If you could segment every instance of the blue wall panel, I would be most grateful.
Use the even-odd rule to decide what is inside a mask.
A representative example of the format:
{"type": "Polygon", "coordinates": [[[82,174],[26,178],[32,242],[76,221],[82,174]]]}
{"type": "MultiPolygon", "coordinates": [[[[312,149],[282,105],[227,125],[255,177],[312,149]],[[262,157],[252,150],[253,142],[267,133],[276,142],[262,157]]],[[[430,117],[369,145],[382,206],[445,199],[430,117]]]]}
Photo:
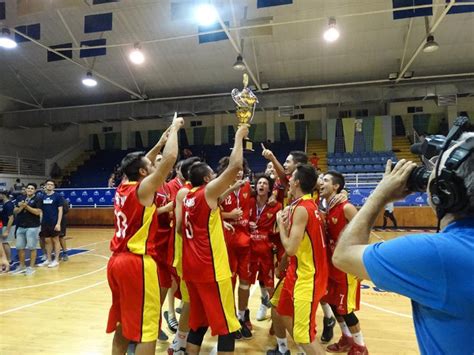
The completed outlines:
{"type": "MultiPolygon", "coordinates": [[[[97,48],[95,49],[84,49],[80,50],[80,58],[99,56],[106,55],[106,48],[97,48]]],[[[82,41],[80,46],[97,46],[106,45],[106,39],[98,39],[96,40],[82,41]]]]}
{"type": "MultiPolygon", "coordinates": [[[[415,17],[431,16],[433,14],[432,7],[416,9],[407,10],[395,11],[393,13],[393,20],[415,17]]],[[[433,0],[392,0],[393,6],[394,9],[398,8],[414,6],[423,5],[431,5],[433,0]]]]}
{"type": "Polygon", "coordinates": [[[89,15],[84,17],[84,33],[91,33],[108,31],[112,30],[113,15],[110,11],[110,13],[99,14],[95,15],[89,15]]]}
{"type": "MultiPolygon", "coordinates": [[[[54,61],[65,60],[65,59],[58,55],[48,50],[47,55],[47,61],[50,62],[54,61]]],[[[62,48],[72,48],[72,43],[66,43],[64,44],[60,44],[51,46],[49,47],[53,49],[62,48]]],[[[72,59],[72,50],[65,50],[63,51],[57,51],[60,53],[72,59]]]]}
{"type": "Polygon", "coordinates": [[[257,8],[261,8],[268,7],[284,5],[292,4],[293,2],[293,0],[258,0],[257,3],[257,8]]]}
{"type": "MultiPolygon", "coordinates": [[[[199,35],[199,42],[200,44],[218,41],[225,40],[229,39],[224,31],[216,33],[203,35],[199,35]]],[[[212,31],[222,29],[221,25],[218,23],[215,24],[210,26],[198,26],[198,32],[200,33],[212,31]]],[[[228,27],[230,22],[226,21],[224,22],[227,27],[228,27]]]]}

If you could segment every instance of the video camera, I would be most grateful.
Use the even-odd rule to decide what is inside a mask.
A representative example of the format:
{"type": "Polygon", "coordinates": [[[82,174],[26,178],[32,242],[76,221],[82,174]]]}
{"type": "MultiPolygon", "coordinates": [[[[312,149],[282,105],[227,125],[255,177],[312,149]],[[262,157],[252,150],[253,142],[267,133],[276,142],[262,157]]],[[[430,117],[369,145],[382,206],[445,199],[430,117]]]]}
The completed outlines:
{"type": "MultiPolygon", "coordinates": [[[[447,150],[451,146],[457,143],[457,139],[465,132],[472,131],[472,126],[470,125],[469,118],[461,116],[454,121],[453,126],[446,137],[441,135],[435,135],[426,137],[424,141],[425,142],[413,144],[410,149],[412,153],[421,156],[423,161],[425,162],[447,150]]],[[[415,167],[410,175],[407,182],[407,188],[413,192],[425,192],[427,189],[428,181],[431,174],[432,166],[428,167],[425,165],[415,167]]]]}

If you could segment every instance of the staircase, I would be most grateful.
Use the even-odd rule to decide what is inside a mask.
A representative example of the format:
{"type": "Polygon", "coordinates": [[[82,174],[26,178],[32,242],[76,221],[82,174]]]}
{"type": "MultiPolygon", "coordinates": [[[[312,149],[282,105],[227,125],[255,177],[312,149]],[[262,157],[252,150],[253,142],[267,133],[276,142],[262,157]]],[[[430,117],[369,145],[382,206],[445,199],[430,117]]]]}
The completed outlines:
{"type": "Polygon", "coordinates": [[[307,150],[308,158],[311,159],[313,153],[317,153],[317,154],[319,158],[318,167],[324,172],[328,170],[327,161],[327,142],[324,140],[308,140],[307,146],[307,150]]]}
{"type": "Polygon", "coordinates": [[[76,172],[80,166],[81,166],[92,157],[95,153],[95,151],[85,151],[82,153],[68,164],[67,166],[62,169],[62,175],[60,179],[61,183],[60,187],[61,186],[68,187],[66,186],[65,186],[66,178],[70,177],[72,173],[76,172]]]}
{"type": "Polygon", "coordinates": [[[410,152],[410,148],[411,144],[407,137],[397,136],[399,137],[393,137],[392,140],[393,150],[397,158],[397,160],[406,159],[415,162],[419,162],[420,158],[416,155],[410,152]]]}

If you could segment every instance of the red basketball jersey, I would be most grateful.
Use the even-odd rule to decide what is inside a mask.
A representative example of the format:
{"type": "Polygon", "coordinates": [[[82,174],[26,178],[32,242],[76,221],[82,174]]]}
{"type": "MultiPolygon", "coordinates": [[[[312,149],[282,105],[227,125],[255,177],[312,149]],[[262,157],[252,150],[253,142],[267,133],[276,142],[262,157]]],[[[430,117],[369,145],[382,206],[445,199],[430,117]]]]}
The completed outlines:
{"type": "MultiPolygon", "coordinates": [[[[171,233],[172,229],[172,219],[169,212],[165,212],[167,213],[162,213],[157,216],[158,220],[158,224],[156,236],[156,249],[157,261],[167,264],[168,262],[168,247],[171,233]]],[[[157,192],[155,199],[155,203],[157,208],[163,207],[167,205],[170,201],[169,196],[169,192],[165,183],[157,192]]]]}
{"type": "Polygon", "coordinates": [[[308,219],[303,238],[295,255],[291,257],[287,272],[287,277],[289,281],[294,283],[294,298],[298,299],[311,301],[320,299],[325,295],[327,286],[328,274],[328,264],[323,223],[316,205],[310,193],[292,203],[290,211],[290,226],[289,228],[290,234],[293,223],[293,217],[295,209],[300,206],[305,208],[308,215],[308,219]]]}
{"type": "Polygon", "coordinates": [[[183,231],[183,277],[185,281],[202,282],[211,282],[220,281],[231,277],[231,274],[221,218],[221,212],[219,208],[212,210],[207,203],[205,196],[205,185],[190,190],[183,201],[183,223],[182,227],[183,231]]]}
{"type": "Polygon", "coordinates": [[[119,184],[114,199],[114,216],[115,232],[110,244],[111,251],[115,253],[124,252],[128,251],[135,254],[143,255],[147,254],[152,256],[156,255],[156,241],[155,239],[157,230],[156,205],[154,204],[148,207],[141,205],[138,199],[137,191],[139,186],[139,182],[127,182],[119,184]]]}
{"type": "Polygon", "coordinates": [[[248,237],[250,233],[249,226],[250,213],[251,205],[251,188],[250,184],[247,180],[245,183],[239,190],[229,194],[225,200],[221,204],[221,210],[224,212],[231,212],[233,209],[241,207],[243,213],[241,218],[237,220],[230,219],[225,221],[233,225],[236,231],[236,235],[243,235],[248,237]]]}
{"type": "Polygon", "coordinates": [[[177,194],[179,190],[183,187],[183,183],[181,181],[178,177],[175,177],[175,178],[166,183],[166,187],[169,193],[169,196],[170,200],[175,200],[177,194]]]}
{"type": "Polygon", "coordinates": [[[346,278],[346,274],[340,270],[334,267],[331,261],[337,242],[342,231],[346,227],[347,223],[344,212],[344,207],[348,202],[347,200],[336,205],[329,210],[326,215],[326,225],[328,241],[329,244],[328,249],[328,253],[330,264],[330,278],[338,281],[345,282],[346,278]]]}
{"type": "Polygon", "coordinates": [[[256,199],[252,198],[251,200],[250,221],[256,223],[256,228],[251,230],[251,246],[253,251],[264,253],[268,248],[272,248],[269,236],[273,233],[277,214],[283,206],[278,202],[273,206],[266,204],[261,208],[258,207],[256,199]]]}

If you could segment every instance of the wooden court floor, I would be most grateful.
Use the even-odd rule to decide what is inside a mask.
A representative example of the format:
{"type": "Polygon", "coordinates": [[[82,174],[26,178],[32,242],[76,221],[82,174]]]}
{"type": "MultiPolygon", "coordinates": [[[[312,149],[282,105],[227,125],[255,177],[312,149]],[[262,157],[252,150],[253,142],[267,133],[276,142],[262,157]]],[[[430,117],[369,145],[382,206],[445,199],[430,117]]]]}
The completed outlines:
{"type": "MultiPolygon", "coordinates": [[[[106,279],[106,266],[109,255],[108,243],[113,233],[112,229],[72,228],[68,230],[68,247],[83,250],[55,269],[37,268],[37,272],[31,276],[4,274],[0,274],[0,354],[107,354],[111,352],[112,335],[104,333],[111,300],[111,296],[106,279]]],[[[364,281],[361,296],[361,310],[357,313],[370,354],[418,354],[412,321],[410,303],[407,298],[375,288],[371,283],[364,281]]],[[[275,345],[275,339],[268,335],[269,319],[258,323],[254,317],[260,302],[260,292],[254,286],[251,290],[250,308],[254,331],[254,339],[236,342],[236,354],[263,354],[275,345]]],[[[386,240],[403,233],[377,232],[372,235],[373,241],[386,240]]],[[[202,354],[208,354],[215,345],[216,338],[207,337],[202,348],[202,354]]],[[[157,342],[156,354],[165,354],[168,342],[157,342]]],[[[322,329],[322,313],[318,309],[318,329],[322,329]]],[[[335,340],[341,335],[337,325],[335,331],[335,340]]],[[[172,341],[172,335],[164,324],[164,329],[172,341]]],[[[297,350],[293,344],[291,353],[296,354],[297,350]]]]}

